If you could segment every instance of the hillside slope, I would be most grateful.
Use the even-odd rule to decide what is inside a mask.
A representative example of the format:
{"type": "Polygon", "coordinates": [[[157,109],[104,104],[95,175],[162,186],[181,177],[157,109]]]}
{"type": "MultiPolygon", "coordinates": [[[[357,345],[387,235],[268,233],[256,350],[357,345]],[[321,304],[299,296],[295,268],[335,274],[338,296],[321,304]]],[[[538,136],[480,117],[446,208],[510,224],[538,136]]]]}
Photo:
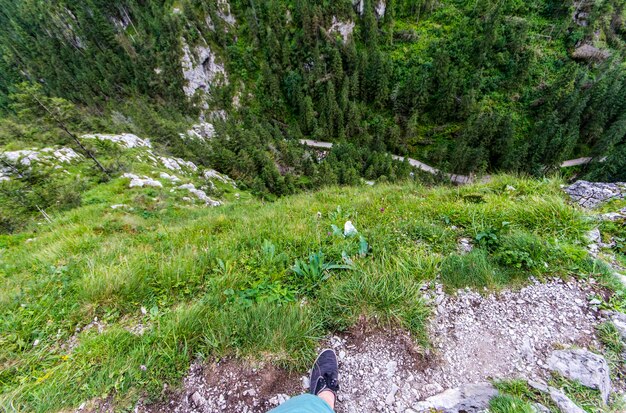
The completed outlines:
{"type": "Polygon", "coordinates": [[[230,197],[223,206],[213,208],[180,202],[165,183],[162,187],[128,188],[129,179],[118,178],[86,192],[84,206],[55,215],[32,231],[0,238],[2,292],[0,296],[0,322],[1,406],[30,411],[54,411],[103,397],[116,406],[132,406],[141,395],[146,402],[158,396],[165,382],[176,387],[194,359],[235,356],[301,370],[307,365],[320,339],[330,331],[344,330],[360,320],[406,329],[420,345],[429,343],[426,327],[430,311],[420,289],[437,281],[448,293],[464,287],[495,289],[526,284],[530,276],[542,281],[552,277],[591,277],[613,286],[608,269],[588,256],[584,235],[592,226],[582,209],[569,205],[556,180],[535,181],[497,175],[490,184],[427,188],[414,184],[334,188],[266,203],[253,199],[230,197]],[[346,235],[344,225],[349,220],[359,233],[346,235]],[[471,253],[463,252],[467,244],[475,244],[471,253]]]}

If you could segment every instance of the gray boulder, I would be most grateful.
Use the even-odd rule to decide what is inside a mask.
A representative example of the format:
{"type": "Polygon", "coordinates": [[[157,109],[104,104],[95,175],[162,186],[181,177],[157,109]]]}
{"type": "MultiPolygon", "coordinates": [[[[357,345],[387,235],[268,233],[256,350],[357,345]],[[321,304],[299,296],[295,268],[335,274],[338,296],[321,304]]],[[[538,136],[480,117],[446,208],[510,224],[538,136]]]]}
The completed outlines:
{"type": "Polygon", "coordinates": [[[557,350],[552,352],[547,361],[549,369],[560,374],[566,378],[572,380],[577,380],[583,385],[590,388],[599,390],[605,403],[607,402],[611,389],[611,383],[608,364],[602,356],[595,354],[583,349],[574,349],[570,350],[557,350]]]}
{"type": "Polygon", "coordinates": [[[564,187],[564,191],[568,194],[573,201],[585,208],[594,208],[607,201],[614,198],[623,199],[626,194],[626,183],[621,182],[615,183],[611,183],[591,182],[580,180],[569,186],[564,187]]]}
{"type": "Polygon", "coordinates": [[[457,388],[447,390],[437,395],[428,398],[424,401],[418,403],[412,407],[418,412],[432,411],[433,410],[445,413],[473,413],[482,411],[488,408],[490,400],[494,397],[498,395],[497,389],[489,383],[476,383],[474,384],[465,384],[457,388]]]}
{"type": "Polygon", "coordinates": [[[555,388],[542,383],[537,382],[529,380],[527,384],[533,388],[549,395],[552,401],[554,402],[561,413],[586,413],[583,409],[578,406],[561,391],[555,388]]]}

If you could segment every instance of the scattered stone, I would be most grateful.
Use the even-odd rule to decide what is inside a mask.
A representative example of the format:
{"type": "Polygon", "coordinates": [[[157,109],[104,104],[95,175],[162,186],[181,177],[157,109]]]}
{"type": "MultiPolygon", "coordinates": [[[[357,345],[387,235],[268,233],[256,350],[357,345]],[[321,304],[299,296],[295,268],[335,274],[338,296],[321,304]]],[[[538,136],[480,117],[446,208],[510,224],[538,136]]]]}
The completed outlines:
{"type": "Polygon", "coordinates": [[[191,396],[191,400],[192,402],[195,407],[200,409],[206,404],[206,400],[202,397],[198,391],[195,391],[191,396]]]}
{"type": "Polygon", "coordinates": [[[549,409],[545,406],[539,403],[532,403],[531,408],[537,413],[551,413],[550,409],[549,409]]]}
{"type": "Polygon", "coordinates": [[[486,383],[466,384],[456,388],[447,390],[435,396],[427,398],[426,401],[418,403],[412,407],[419,412],[434,410],[442,410],[446,413],[469,413],[478,412],[488,408],[490,400],[499,394],[493,385],[486,383]]]}
{"type": "Polygon", "coordinates": [[[205,203],[205,205],[214,207],[216,206],[220,206],[222,202],[214,200],[207,195],[205,191],[198,189],[196,189],[194,185],[190,183],[187,184],[179,185],[178,189],[188,190],[189,192],[205,203]]]}
{"type": "Polygon", "coordinates": [[[396,384],[392,384],[392,387],[390,391],[387,395],[385,399],[385,403],[388,405],[393,405],[395,402],[395,396],[399,389],[399,388],[396,384]]]}
{"type": "Polygon", "coordinates": [[[385,16],[386,8],[386,4],[384,0],[379,0],[377,4],[376,3],[375,12],[378,19],[379,17],[379,19],[385,16]]]}
{"type": "Polygon", "coordinates": [[[623,199],[626,193],[626,183],[621,182],[615,183],[609,183],[591,182],[580,180],[571,185],[564,188],[564,190],[570,197],[574,201],[583,207],[592,209],[609,200],[614,199],[623,199]]]}
{"type": "Polygon", "coordinates": [[[547,360],[548,368],[571,380],[577,380],[583,385],[590,388],[599,390],[602,396],[603,401],[606,403],[612,388],[608,365],[604,357],[583,349],[574,349],[570,350],[554,350],[547,360]]]}
{"type": "Polygon", "coordinates": [[[458,251],[462,254],[466,254],[472,251],[473,250],[473,246],[470,239],[468,238],[460,238],[458,242],[458,251]]]}
{"type": "Polygon", "coordinates": [[[129,206],[125,204],[114,204],[116,205],[112,205],[111,208],[115,210],[116,209],[125,208],[129,206]]]}
{"type": "Polygon", "coordinates": [[[307,376],[302,376],[301,380],[302,382],[302,387],[305,389],[309,389],[310,387],[310,378],[307,376]]]}
{"type": "Polygon", "coordinates": [[[150,148],[152,147],[151,143],[149,139],[142,139],[133,134],[110,135],[104,134],[87,134],[82,136],[83,139],[96,139],[104,141],[109,141],[113,142],[130,149],[131,148],[145,147],[150,148]]]}
{"type": "Polygon", "coordinates": [[[289,396],[285,394],[277,394],[277,395],[269,399],[269,403],[274,406],[277,406],[281,404],[290,399],[290,396],[289,396]]]}
{"type": "Polygon", "coordinates": [[[602,239],[601,234],[598,228],[594,228],[586,234],[586,237],[589,242],[593,243],[598,244],[602,242],[602,239]]]}

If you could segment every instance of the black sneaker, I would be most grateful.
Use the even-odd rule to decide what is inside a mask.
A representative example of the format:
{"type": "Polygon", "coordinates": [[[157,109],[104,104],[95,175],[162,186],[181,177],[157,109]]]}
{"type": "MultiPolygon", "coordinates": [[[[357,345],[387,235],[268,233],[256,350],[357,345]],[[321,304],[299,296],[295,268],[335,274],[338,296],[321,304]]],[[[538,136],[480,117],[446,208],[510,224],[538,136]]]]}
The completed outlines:
{"type": "Polygon", "coordinates": [[[312,369],[310,379],[310,394],[317,395],[325,390],[331,390],[336,397],[336,394],[339,389],[338,378],[338,364],[335,352],[331,349],[325,349],[320,353],[315,362],[312,369]]]}

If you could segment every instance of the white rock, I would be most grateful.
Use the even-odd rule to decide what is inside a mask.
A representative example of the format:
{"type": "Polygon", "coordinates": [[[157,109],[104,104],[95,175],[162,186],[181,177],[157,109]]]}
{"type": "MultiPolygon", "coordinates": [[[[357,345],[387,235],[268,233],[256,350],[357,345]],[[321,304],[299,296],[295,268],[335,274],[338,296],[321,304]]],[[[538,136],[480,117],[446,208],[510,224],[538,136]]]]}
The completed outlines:
{"type": "Polygon", "coordinates": [[[133,134],[129,134],[125,133],[120,135],[94,134],[87,134],[82,136],[82,138],[87,139],[94,139],[110,141],[118,144],[127,148],[134,148],[145,147],[150,148],[152,147],[151,143],[149,139],[142,139],[133,134]]]}
{"type": "Polygon", "coordinates": [[[348,237],[349,236],[353,236],[357,234],[358,234],[358,232],[356,228],[354,226],[351,221],[346,221],[344,225],[344,235],[348,237]]]}
{"type": "Polygon", "coordinates": [[[207,122],[203,122],[198,124],[193,125],[186,133],[186,135],[181,135],[181,137],[186,138],[188,137],[193,139],[197,139],[203,141],[213,138],[215,135],[215,129],[213,124],[207,122]]]}
{"type": "Polygon", "coordinates": [[[598,228],[595,228],[591,230],[585,235],[588,241],[591,243],[597,244],[600,243],[602,239],[601,234],[598,228]]]}
{"type": "Polygon", "coordinates": [[[392,387],[389,393],[386,395],[385,402],[388,405],[392,405],[394,402],[395,404],[395,396],[399,388],[396,384],[392,384],[392,387]]]}
{"type": "Polygon", "coordinates": [[[376,6],[375,9],[376,16],[380,19],[380,18],[384,17],[386,10],[386,4],[384,0],[379,0],[379,1],[376,6]]]}
{"type": "Polygon", "coordinates": [[[330,33],[337,33],[341,35],[343,40],[343,43],[347,43],[354,30],[355,24],[353,21],[340,21],[333,15],[332,24],[328,31],[330,33]]]}
{"type": "Polygon", "coordinates": [[[170,180],[172,182],[177,183],[175,182],[180,182],[180,178],[172,174],[173,175],[168,174],[164,172],[161,172],[160,175],[161,178],[164,179],[170,180]]]}
{"type": "Polygon", "coordinates": [[[53,157],[64,163],[70,163],[75,160],[81,159],[83,157],[77,153],[71,148],[64,147],[58,149],[46,148],[42,149],[42,152],[52,153],[53,157]]]}
{"type": "Polygon", "coordinates": [[[138,178],[133,178],[135,179],[132,179],[129,185],[130,188],[138,187],[142,187],[144,186],[144,182],[143,180],[138,178]]]}
{"type": "Polygon", "coordinates": [[[218,172],[212,169],[211,169],[203,171],[203,175],[205,179],[210,180],[216,179],[226,184],[232,185],[234,189],[235,187],[236,189],[236,184],[234,180],[229,177],[218,172]]]}
{"type": "Polygon", "coordinates": [[[188,97],[193,97],[198,90],[208,94],[213,86],[223,83],[227,83],[227,75],[223,64],[217,62],[216,56],[211,50],[209,46],[197,46],[192,53],[184,38],[182,41],[183,45],[183,55],[181,63],[183,72],[183,76],[187,83],[183,88],[185,93],[188,97]]]}
{"type": "Polygon", "coordinates": [[[184,172],[184,167],[193,171],[197,171],[197,167],[194,163],[190,161],[186,161],[180,158],[172,158],[160,156],[159,159],[164,166],[168,169],[175,171],[184,172]]]}
{"type": "Polygon", "coordinates": [[[9,162],[13,164],[17,164],[18,162],[23,165],[28,166],[34,161],[39,160],[39,153],[35,150],[20,150],[14,151],[3,152],[0,156],[9,162]]]}

